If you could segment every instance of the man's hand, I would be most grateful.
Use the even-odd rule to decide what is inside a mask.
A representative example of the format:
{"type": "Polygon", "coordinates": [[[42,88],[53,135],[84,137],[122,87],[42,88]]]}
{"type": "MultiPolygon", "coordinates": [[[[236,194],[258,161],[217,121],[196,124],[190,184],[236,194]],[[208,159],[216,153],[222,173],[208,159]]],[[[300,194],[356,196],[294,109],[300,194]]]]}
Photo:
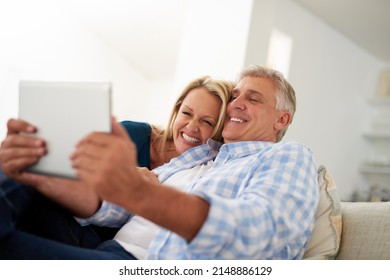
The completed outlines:
{"type": "Polygon", "coordinates": [[[7,133],[6,138],[2,141],[0,149],[0,161],[2,170],[5,175],[24,184],[33,185],[37,185],[41,183],[45,176],[42,176],[26,172],[26,168],[34,164],[39,161],[39,159],[47,153],[46,145],[44,140],[33,136],[37,132],[37,128],[31,124],[23,120],[17,119],[10,119],[7,124],[7,133]]]}
{"type": "Polygon", "coordinates": [[[125,198],[134,195],[137,191],[145,177],[137,168],[136,156],[137,152],[134,144],[123,127],[113,119],[112,123],[113,133],[111,134],[99,132],[93,132],[80,141],[71,157],[72,165],[77,171],[77,175],[80,180],[87,185],[95,189],[101,198],[123,206],[125,198]]]}
{"type": "Polygon", "coordinates": [[[26,171],[26,168],[39,161],[39,159],[47,153],[46,145],[44,140],[33,136],[37,132],[37,128],[25,121],[18,119],[10,119],[7,124],[7,136],[1,144],[0,151],[0,162],[3,173],[8,177],[19,182],[33,187],[47,197],[69,209],[76,215],[82,217],[86,217],[90,216],[96,212],[100,205],[100,200],[94,190],[83,185],[82,182],[56,177],[40,175],[32,173],[26,171]]]}

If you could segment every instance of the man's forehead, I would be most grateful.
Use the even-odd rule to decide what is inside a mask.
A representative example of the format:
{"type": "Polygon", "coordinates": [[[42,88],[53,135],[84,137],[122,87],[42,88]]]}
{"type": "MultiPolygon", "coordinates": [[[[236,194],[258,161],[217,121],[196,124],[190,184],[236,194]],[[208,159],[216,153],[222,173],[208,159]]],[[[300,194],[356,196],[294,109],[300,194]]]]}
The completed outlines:
{"type": "Polygon", "coordinates": [[[256,93],[260,93],[269,92],[269,91],[274,92],[275,88],[274,84],[271,79],[263,77],[256,77],[248,76],[241,79],[233,90],[233,92],[239,92],[243,90],[250,92],[256,93]]]}

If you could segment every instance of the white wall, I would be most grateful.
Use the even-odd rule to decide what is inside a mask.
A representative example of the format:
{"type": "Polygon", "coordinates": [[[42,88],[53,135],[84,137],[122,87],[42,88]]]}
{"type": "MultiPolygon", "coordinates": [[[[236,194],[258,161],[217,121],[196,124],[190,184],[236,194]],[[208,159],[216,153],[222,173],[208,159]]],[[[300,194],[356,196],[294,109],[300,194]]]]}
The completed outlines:
{"type": "Polygon", "coordinates": [[[312,148],[318,163],[327,165],[339,188],[341,199],[349,200],[355,190],[361,190],[368,187],[358,172],[358,165],[367,155],[368,149],[367,144],[362,137],[362,133],[370,121],[370,109],[367,101],[369,97],[373,95],[375,90],[379,71],[383,68],[384,64],[323,22],[290,0],[278,0],[276,10],[275,27],[293,38],[293,47],[289,78],[296,91],[298,102],[297,112],[293,123],[286,136],[286,140],[297,140],[305,143],[312,148]]]}
{"type": "Polygon", "coordinates": [[[237,73],[244,63],[245,55],[252,3],[252,0],[216,0],[212,1],[208,0],[187,0],[187,10],[185,22],[183,26],[181,46],[176,69],[175,84],[175,88],[179,90],[190,80],[201,75],[209,75],[234,80],[237,73]]]}
{"type": "Polygon", "coordinates": [[[67,81],[73,80],[90,81],[111,81],[113,85],[113,114],[119,119],[130,119],[157,122],[165,118],[169,109],[164,106],[160,106],[160,110],[151,110],[159,105],[164,98],[162,93],[171,92],[172,82],[166,79],[162,81],[155,80],[151,82],[141,75],[116,52],[109,48],[76,19],[60,9],[52,1],[46,0],[31,1],[27,0],[0,1],[0,138],[3,139],[6,130],[5,125],[7,119],[17,116],[18,90],[18,83],[20,79],[62,80],[67,81]],[[145,111],[145,99],[151,104],[145,111]]]}

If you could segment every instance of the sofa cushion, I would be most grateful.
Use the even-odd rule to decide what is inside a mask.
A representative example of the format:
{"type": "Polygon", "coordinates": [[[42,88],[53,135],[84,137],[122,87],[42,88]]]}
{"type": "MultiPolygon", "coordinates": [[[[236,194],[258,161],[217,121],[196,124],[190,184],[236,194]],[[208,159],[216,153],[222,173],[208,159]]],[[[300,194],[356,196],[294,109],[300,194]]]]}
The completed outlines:
{"type": "Polygon", "coordinates": [[[337,255],[336,259],[363,260],[390,260],[390,202],[341,202],[343,217],[343,230],[340,249],[337,255]]]}
{"type": "Polygon", "coordinates": [[[320,189],[320,197],[317,211],[315,216],[316,220],[314,228],[306,250],[303,259],[334,259],[339,249],[342,229],[342,219],[340,203],[337,187],[332,177],[325,166],[321,165],[318,170],[318,181],[320,189]]]}

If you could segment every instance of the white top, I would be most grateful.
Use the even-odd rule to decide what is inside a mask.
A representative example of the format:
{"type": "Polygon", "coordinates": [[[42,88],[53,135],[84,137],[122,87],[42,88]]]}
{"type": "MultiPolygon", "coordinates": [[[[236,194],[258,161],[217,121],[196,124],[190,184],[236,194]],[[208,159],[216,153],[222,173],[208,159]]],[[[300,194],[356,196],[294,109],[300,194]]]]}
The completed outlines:
{"type": "MultiPolygon", "coordinates": [[[[154,236],[160,228],[159,226],[141,217],[136,215],[118,231],[114,238],[126,251],[130,252],[136,258],[141,260],[146,258],[147,250],[154,236]]],[[[196,166],[190,169],[187,169],[176,173],[167,179],[163,184],[176,188],[174,189],[182,190],[186,184],[190,182],[199,176],[201,176],[211,167],[212,161],[210,161],[205,164],[196,166]]]]}

